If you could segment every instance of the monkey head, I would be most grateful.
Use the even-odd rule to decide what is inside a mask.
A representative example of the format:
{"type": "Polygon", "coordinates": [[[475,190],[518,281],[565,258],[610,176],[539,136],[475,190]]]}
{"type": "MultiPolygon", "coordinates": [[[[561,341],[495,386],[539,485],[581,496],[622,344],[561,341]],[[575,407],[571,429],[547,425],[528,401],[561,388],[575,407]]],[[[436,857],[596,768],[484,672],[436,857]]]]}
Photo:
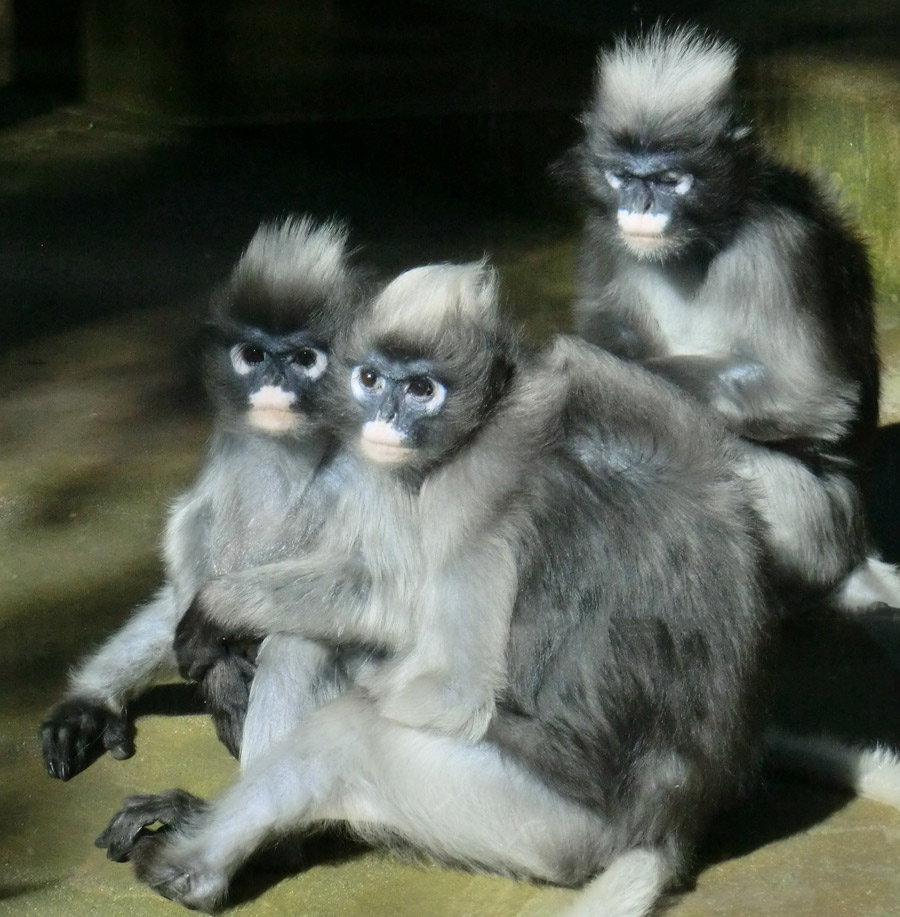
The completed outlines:
{"type": "Polygon", "coordinates": [[[304,434],[324,423],[321,407],[321,384],[329,364],[329,347],[339,328],[347,324],[361,298],[358,275],[346,264],[347,231],[331,223],[317,225],[307,216],[261,226],[235,268],[229,281],[214,294],[206,344],[207,386],[219,416],[227,425],[272,435],[304,434]]]}
{"type": "Polygon", "coordinates": [[[758,157],[756,144],[738,106],[733,87],[736,52],[731,45],[692,28],[668,32],[658,28],[634,41],[623,40],[599,59],[594,99],[584,117],[585,137],[569,159],[569,171],[587,195],[595,214],[628,255],[643,261],[663,261],[687,251],[716,250],[729,237],[755,176],[758,157]]]}
{"type": "Polygon", "coordinates": [[[345,338],[340,350],[341,369],[336,373],[335,415],[344,438],[365,460],[391,469],[430,470],[470,440],[489,418],[512,373],[518,338],[499,311],[496,275],[483,263],[462,266],[434,265],[405,272],[388,284],[345,338]]]}

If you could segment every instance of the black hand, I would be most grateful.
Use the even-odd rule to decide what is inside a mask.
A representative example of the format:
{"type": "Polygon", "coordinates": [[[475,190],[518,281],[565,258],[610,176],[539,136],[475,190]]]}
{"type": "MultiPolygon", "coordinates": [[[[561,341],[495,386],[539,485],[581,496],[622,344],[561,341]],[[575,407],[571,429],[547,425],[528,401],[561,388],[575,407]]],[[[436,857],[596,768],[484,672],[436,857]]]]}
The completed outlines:
{"type": "Polygon", "coordinates": [[[207,670],[199,686],[199,692],[206,708],[212,719],[218,738],[235,758],[239,758],[244,721],[249,703],[250,688],[256,669],[256,646],[249,647],[234,643],[230,648],[231,652],[207,670]]]}
{"type": "Polygon", "coordinates": [[[124,714],[115,713],[100,703],[85,699],[72,699],[57,704],[49,713],[40,730],[44,764],[50,776],[67,781],[85,769],[106,750],[117,759],[130,758],[135,752],[130,724],[124,714]]]}
{"type": "Polygon", "coordinates": [[[229,647],[226,641],[227,636],[223,630],[208,619],[204,613],[198,595],[177,625],[173,645],[179,671],[182,677],[190,681],[201,681],[209,668],[229,655],[229,647]]]}

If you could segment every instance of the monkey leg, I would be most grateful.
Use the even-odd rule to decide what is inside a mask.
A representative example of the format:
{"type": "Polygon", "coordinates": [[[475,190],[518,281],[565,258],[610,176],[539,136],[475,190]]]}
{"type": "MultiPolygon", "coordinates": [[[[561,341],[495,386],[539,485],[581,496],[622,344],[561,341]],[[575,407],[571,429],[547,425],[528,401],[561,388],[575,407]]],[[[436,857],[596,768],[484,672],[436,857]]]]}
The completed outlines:
{"type": "MultiPolygon", "coordinates": [[[[604,819],[560,797],[488,743],[468,744],[447,736],[402,727],[379,716],[369,701],[347,694],[311,714],[303,726],[248,766],[236,784],[184,827],[135,850],[137,876],[161,894],[192,908],[211,909],[220,903],[236,870],[267,841],[287,833],[298,833],[329,821],[344,821],[368,841],[389,843],[397,838],[447,862],[566,885],[579,885],[610,863],[615,866],[622,840],[604,819]]],[[[657,888],[666,870],[654,868],[643,886],[657,888]]],[[[605,886],[625,895],[626,881],[605,886]]],[[[609,914],[640,914],[645,912],[611,909],[609,914]]]]}
{"type": "Polygon", "coordinates": [[[767,540],[779,572],[788,586],[819,599],[833,596],[854,570],[868,562],[868,545],[861,494],[852,480],[838,470],[814,471],[797,458],[768,448],[746,443],[740,472],[751,488],[753,501],[767,526],[767,540]]]}
{"type": "Polygon", "coordinates": [[[271,634],[260,646],[255,677],[252,683],[246,718],[243,723],[240,759],[244,768],[303,722],[311,711],[333,699],[341,693],[344,682],[332,650],[293,634],[271,634]]]}

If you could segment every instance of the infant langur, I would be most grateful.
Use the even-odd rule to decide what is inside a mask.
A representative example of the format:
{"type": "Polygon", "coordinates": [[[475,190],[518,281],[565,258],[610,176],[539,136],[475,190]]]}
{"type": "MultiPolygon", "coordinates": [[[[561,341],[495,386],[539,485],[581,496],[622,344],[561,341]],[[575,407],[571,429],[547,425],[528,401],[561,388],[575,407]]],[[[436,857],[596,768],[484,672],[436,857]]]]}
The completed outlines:
{"type": "MultiPolygon", "coordinates": [[[[360,296],[360,280],[346,262],[347,232],[331,223],[316,226],[309,218],[290,218],[278,225],[261,226],[229,279],[213,298],[206,348],[207,385],[216,410],[215,428],[205,464],[194,486],[176,502],[165,537],[166,583],[153,601],[136,611],[129,622],[71,674],[65,700],[52,709],[42,728],[44,762],[51,775],[66,780],[85,768],[104,748],[120,759],[133,754],[125,705],[161,673],[174,667],[173,640],[177,623],[203,585],[215,576],[300,554],[313,537],[332,497],[328,470],[333,444],[323,424],[319,392],[328,364],[328,348],[337,328],[348,320],[360,296]]],[[[331,651],[297,638],[275,637],[263,644],[242,748],[245,761],[267,746],[272,737],[302,715],[303,708],[330,695],[339,682],[331,651]]],[[[222,740],[235,756],[239,751],[252,666],[240,653],[222,654],[222,643],[217,657],[207,669],[201,686],[222,740]]]]}
{"type": "Polygon", "coordinates": [[[302,557],[222,576],[206,587],[182,624],[179,645],[190,660],[202,656],[205,621],[241,638],[286,631],[339,647],[349,641],[380,647],[386,660],[361,670],[355,687],[309,713],[303,725],[250,765],[226,794],[208,805],[188,796],[165,833],[143,832],[154,799],[162,812],[178,792],[128,800],[98,841],[115,858],[131,858],[141,879],[162,894],[194,908],[219,905],[235,872],[260,846],[285,833],[309,833],[325,822],[343,823],[370,842],[409,844],[445,862],[565,885],[589,884],[568,914],[640,917],[650,912],[662,889],[688,867],[691,848],[709,819],[748,774],[761,721],[762,670],[773,615],[758,554],[758,521],[733,470],[732,442],[711,418],[656,377],[576,339],[560,338],[542,352],[520,351],[515,333],[499,311],[496,279],[484,265],[423,267],[396,278],[334,351],[331,399],[344,466],[340,509],[328,516],[320,547],[302,557]]]}
{"type": "Polygon", "coordinates": [[[829,601],[846,608],[861,608],[879,601],[900,606],[900,581],[895,570],[875,557],[864,516],[863,485],[877,422],[879,384],[870,271],[865,250],[826,193],[804,175],[776,163],[761,152],[734,99],[735,51],[730,45],[692,29],[655,29],[639,39],[622,42],[600,58],[594,101],[584,117],[585,138],[569,157],[569,171],[587,207],[576,314],[580,332],[589,340],[666,377],[713,410],[744,441],[743,471],[758,489],[770,543],[793,596],[790,606],[829,601]]]}

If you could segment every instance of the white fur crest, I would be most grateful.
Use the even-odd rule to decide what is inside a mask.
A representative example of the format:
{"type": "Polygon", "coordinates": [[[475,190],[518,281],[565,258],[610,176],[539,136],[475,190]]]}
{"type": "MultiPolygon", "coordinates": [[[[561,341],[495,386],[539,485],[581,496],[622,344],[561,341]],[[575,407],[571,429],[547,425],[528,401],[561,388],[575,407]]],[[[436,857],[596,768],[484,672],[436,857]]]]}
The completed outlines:
{"type": "Polygon", "coordinates": [[[289,216],[283,222],[261,224],[235,268],[235,275],[249,273],[262,275],[272,286],[296,286],[299,277],[310,290],[321,290],[323,294],[331,293],[346,281],[346,267],[344,262],[348,237],[347,228],[330,221],[318,225],[310,216],[289,216]]]}
{"type": "Polygon", "coordinates": [[[373,306],[373,317],[387,330],[416,328],[427,334],[439,331],[446,322],[469,317],[478,320],[493,313],[498,308],[499,294],[498,278],[495,271],[486,260],[462,265],[441,264],[424,266],[407,271],[395,278],[378,296],[373,306]]]}
{"type": "Polygon", "coordinates": [[[729,43],[710,37],[694,27],[668,31],[658,26],[636,40],[621,40],[613,50],[601,56],[598,71],[598,102],[606,122],[614,129],[630,126],[642,119],[676,119],[682,122],[693,114],[705,111],[729,91],[735,67],[736,51],[729,43]]]}

